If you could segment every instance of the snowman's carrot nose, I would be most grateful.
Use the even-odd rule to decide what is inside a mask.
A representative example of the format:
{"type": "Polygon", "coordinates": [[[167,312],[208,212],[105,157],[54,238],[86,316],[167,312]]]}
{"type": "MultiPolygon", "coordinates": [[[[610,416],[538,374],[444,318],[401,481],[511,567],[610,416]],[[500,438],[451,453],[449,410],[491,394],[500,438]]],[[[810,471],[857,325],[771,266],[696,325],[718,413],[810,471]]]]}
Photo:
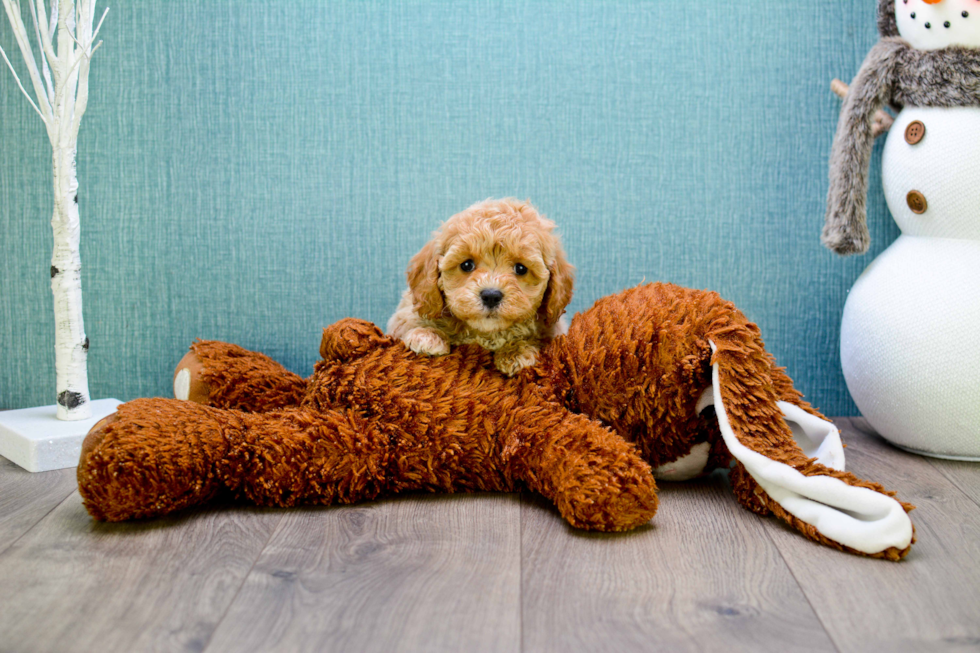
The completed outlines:
{"type": "Polygon", "coordinates": [[[943,1],[944,0],[922,0],[927,4],[931,4],[929,5],[936,4],[937,4],[943,1]]]}

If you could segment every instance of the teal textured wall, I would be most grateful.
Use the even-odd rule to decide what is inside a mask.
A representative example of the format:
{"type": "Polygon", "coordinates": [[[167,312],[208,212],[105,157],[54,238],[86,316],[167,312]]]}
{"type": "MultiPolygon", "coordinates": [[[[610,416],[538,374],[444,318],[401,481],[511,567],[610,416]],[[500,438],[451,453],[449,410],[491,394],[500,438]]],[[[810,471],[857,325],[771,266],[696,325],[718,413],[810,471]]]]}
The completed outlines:
{"type": "MultiPolygon", "coordinates": [[[[826,189],[826,165],[839,106],[828,87],[831,77],[851,78],[876,37],[873,0],[616,2],[424,2],[171,0],[112,2],[92,72],[91,98],[78,141],[83,279],[92,396],[123,398],[169,394],[172,368],[193,338],[223,339],[266,352],[301,374],[312,372],[322,326],[351,315],[385,324],[403,288],[405,263],[444,218],[489,195],[529,198],[558,224],[579,277],[572,312],[586,308],[597,298],[643,281],[660,280],[719,291],[759,324],[768,346],[812,402],[831,414],[856,414],[838,367],[839,320],[848,288],[864,267],[898,234],[884,207],[875,152],[869,208],[874,250],[861,258],[839,259],[819,245],[826,189]]],[[[51,250],[50,150],[40,122],[4,68],[0,84],[0,409],[54,402],[53,316],[48,274],[51,250]]],[[[0,21],[0,45],[20,64],[6,18],[0,21]]]]}

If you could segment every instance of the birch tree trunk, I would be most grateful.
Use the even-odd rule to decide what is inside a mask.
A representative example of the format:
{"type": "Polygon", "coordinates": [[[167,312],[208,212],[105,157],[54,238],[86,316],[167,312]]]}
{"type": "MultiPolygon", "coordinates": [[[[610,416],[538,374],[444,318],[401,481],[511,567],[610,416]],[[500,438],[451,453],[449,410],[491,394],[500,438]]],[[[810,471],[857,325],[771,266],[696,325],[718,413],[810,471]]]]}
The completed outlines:
{"type": "Polygon", "coordinates": [[[33,84],[37,104],[31,99],[2,49],[0,53],[13,74],[21,90],[45,124],[52,149],[54,208],[51,222],[54,236],[54,244],[50,270],[55,314],[55,335],[57,418],[64,420],[81,420],[91,417],[87,370],[88,339],[85,335],[82,308],[80,245],[80,228],[76,166],[77,138],[80,122],[87,106],[90,57],[102,42],[92,47],[102,22],[93,30],[96,0],[51,0],[50,21],[43,0],[29,0],[32,21],[41,56],[41,67],[39,71],[20,11],[19,0],[2,0],[33,84]]]}
{"type": "Polygon", "coordinates": [[[78,186],[75,167],[76,145],[72,143],[63,148],[55,148],[53,154],[54,190],[55,199],[52,220],[54,243],[51,266],[51,286],[54,300],[57,408],[57,418],[64,420],[88,419],[91,415],[87,370],[87,354],[89,342],[85,334],[82,307],[80,244],[80,225],[78,205],[78,186]]]}

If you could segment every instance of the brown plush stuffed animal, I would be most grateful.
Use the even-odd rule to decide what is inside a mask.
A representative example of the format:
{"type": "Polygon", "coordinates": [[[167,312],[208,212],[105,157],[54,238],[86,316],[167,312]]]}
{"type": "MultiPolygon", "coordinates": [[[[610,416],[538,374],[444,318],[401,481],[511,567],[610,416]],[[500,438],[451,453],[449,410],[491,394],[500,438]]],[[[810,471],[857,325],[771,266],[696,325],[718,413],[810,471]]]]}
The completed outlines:
{"type": "Polygon", "coordinates": [[[735,463],[730,476],[738,502],[760,514],[772,513],[813,540],[855,553],[897,560],[906,554],[914,538],[908,509],[880,486],[844,472],[838,431],[807,404],[764,348],[756,326],[716,294],[654,283],[608,297],[574,318],[567,335],[557,337],[542,350],[537,364],[510,380],[494,369],[492,355],[476,346],[461,346],[444,358],[421,357],[368,323],[347,318],[325,329],[315,374],[306,381],[263,355],[219,342],[196,342],[177,370],[191,401],[143,398],[120,406],[116,414],[95,426],[85,441],[78,470],[79,489],[92,516],[111,521],[158,516],[206,501],[224,489],[261,505],[349,503],[405,491],[512,491],[525,487],[545,495],[575,527],[609,531],[629,529],[648,521],[657,509],[655,474],[676,480],[735,463]]]}

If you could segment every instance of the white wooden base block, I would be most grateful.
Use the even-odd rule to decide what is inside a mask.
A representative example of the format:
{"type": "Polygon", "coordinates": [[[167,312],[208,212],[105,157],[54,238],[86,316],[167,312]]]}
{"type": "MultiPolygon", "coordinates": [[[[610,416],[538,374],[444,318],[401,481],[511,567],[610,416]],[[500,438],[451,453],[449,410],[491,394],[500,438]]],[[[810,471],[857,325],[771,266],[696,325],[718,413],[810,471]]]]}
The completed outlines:
{"type": "Polygon", "coordinates": [[[0,412],[0,455],[31,472],[39,472],[78,466],[82,443],[86,434],[98,421],[115,412],[117,406],[122,403],[115,398],[91,401],[92,417],[86,420],[74,421],[64,421],[56,419],[56,405],[46,406],[0,412]]]}

